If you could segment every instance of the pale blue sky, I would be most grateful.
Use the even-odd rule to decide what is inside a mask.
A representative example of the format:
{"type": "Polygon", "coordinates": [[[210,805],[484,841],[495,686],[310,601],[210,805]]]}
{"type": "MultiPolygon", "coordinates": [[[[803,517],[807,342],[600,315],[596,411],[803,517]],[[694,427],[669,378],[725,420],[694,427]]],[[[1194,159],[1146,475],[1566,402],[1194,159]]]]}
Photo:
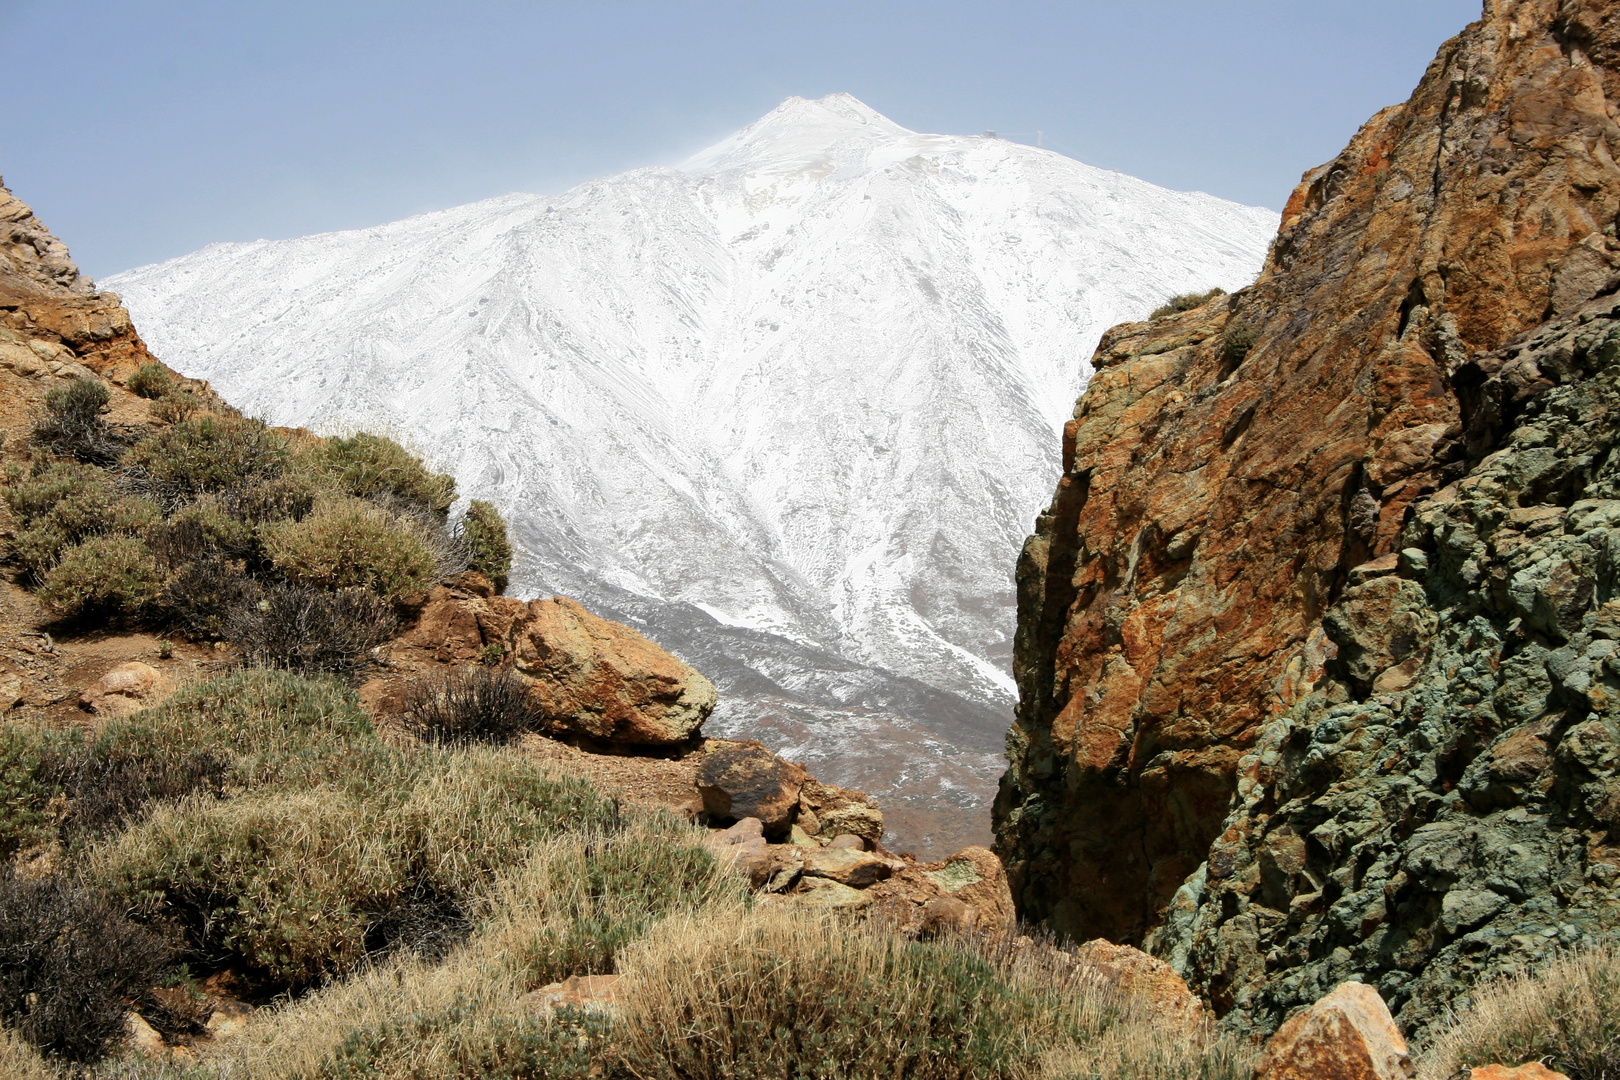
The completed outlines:
{"type": "Polygon", "coordinates": [[[373,224],[512,191],[557,191],[594,176],[643,165],[671,164],[766,113],[785,97],[848,91],[902,125],[930,133],[1046,133],[1046,145],[1084,161],[1169,186],[1279,208],[1302,171],[1332,157],[1373,110],[1407,97],[1440,43],[1479,15],[1480,0],[1164,0],[970,3],[945,0],[754,2],[427,3],[416,0],[280,0],[253,4],[170,0],[0,0],[0,96],[8,120],[0,131],[0,172],[96,277],[187,252],[212,241],[281,237],[373,224]]]}

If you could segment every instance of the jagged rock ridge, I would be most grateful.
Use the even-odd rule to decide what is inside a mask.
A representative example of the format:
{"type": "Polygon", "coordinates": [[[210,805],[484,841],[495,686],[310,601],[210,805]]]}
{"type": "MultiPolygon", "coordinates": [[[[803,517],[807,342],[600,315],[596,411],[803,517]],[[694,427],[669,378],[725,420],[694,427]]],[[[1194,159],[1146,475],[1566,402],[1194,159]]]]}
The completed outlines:
{"type": "Polygon", "coordinates": [[[1616,925],[1615,696],[1609,671],[1609,450],[1616,438],[1611,307],[1617,281],[1620,13],[1609,3],[1487,2],[1483,19],[1443,46],[1408,103],[1378,113],[1334,162],[1308,173],[1290,201],[1266,268],[1253,288],[1178,317],[1111,330],[1065,437],[1065,476],[1019,563],[1020,611],[1015,663],[1021,699],[996,816],[1020,912],[1074,936],[1144,941],[1174,962],[1232,1024],[1266,1029],[1346,978],[1373,982],[1415,1034],[1473,979],[1509,970],[1616,925]]]}
{"type": "Polygon", "coordinates": [[[1163,189],[1017,143],[910,133],[845,94],[814,101],[791,99],[759,122],[676,168],[641,169],[553,196],[514,195],[372,229],[279,242],[222,245],[111,279],[164,359],[275,423],[390,430],[511,516],[523,551],[513,590],[526,596],[559,591],[644,631],[717,679],[722,701],[711,730],[758,736],[845,784],[982,816],[1013,691],[1008,673],[1014,598],[1007,567],[1058,471],[1053,438],[1083,381],[1083,361],[1106,325],[1148,311],[1172,291],[1244,284],[1257,270],[1276,220],[1271,212],[1163,189]]]}

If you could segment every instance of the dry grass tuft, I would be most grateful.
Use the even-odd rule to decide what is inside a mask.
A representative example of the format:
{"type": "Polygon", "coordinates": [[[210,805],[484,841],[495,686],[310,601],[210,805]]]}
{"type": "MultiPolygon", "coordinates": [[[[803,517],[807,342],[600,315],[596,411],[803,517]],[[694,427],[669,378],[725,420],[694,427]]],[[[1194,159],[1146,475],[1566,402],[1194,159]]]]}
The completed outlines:
{"type": "Polygon", "coordinates": [[[1511,1066],[1538,1059],[1575,1080],[1609,1080],[1620,1075],[1620,974],[1620,952],[1608,947],[1597,947],[1564,955],[1543,970],[1507,978],[1476,988],[1471,994],[1472,1003],[1459,1013],[1435,1037],[1420,1066],[1420,1076],[1443,1080],[1469,1067],[1497,1063],[1511,1066]]]}
{"type": "Polygon", "coordinates": [[[1016,947],[1008,939],[908,942],[873,927],[859,927],[789,909],[769,908],[750,915],[709,912],[704,919],[671,919],[624,954],[623,970],[629,975],[615,1040],[634,1076],[690,1080],[739,1076],[869,1078],[1061,1078],[1098,1077],[1233,1080],[1250,1075],[1253,1059],[1239,1045],[1206,1029],[1177,1030],[1150,1014],[1143,1003],[1116,995],[1089,970],[1055,963],[1049,949],[1016,947]]]}
{"type": "Polygon", "coordinates": [[[4,1028],[0,1028],[0,1075],[12,1080],[58,1080],[57,1075],[31,1045],[4,1028]]]}

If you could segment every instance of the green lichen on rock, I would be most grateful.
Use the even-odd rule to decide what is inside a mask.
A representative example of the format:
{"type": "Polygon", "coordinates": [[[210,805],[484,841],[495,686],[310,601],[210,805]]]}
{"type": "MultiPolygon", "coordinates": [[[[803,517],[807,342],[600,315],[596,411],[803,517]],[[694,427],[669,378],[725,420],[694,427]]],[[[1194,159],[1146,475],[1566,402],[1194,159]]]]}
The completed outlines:
{"type": "Polygon", "coordinates": [[[1549,324],[1515,345],[1455,365],[1450,378],[1462,404],[1469,461],[1464,475],[1410,509],[1396,551],[1355,569],[1321,624],[1334,652],[1312,694],[1267,726],[1240,764],[1236,806],[1203,867],[1184,884],[1151,942],[1238,1029],[1271,1030],[1290,1012],[1353,978],[1373,984],[1418,1040],[1479,981],[1545,963],[1562,949],[1611,939],[1620,931],[1620,447],[1620,306],[1611,298],[1576,317],[1549,324]]]}

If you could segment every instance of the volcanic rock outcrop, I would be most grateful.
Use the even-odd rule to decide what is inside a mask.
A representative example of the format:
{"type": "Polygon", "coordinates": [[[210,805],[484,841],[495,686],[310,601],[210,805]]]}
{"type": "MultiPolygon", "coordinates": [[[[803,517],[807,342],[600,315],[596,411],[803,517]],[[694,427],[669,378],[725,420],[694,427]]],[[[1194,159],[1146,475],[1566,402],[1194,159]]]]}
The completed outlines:
{"type": "MultiPolygon", "coordinates": [[[[423,663],[450,663],[510,659],[545,715],[548,735],[620,745],[665,746],[681,744],[694,737],[716,703],[716,689],[704,676],[629,627],[597,617],[566,596],[523,601],[498,595],[483,576],[471,572],[454,582],[434,586],[422,600],[413,622],[389,649],[394,666],[408,669],[423,663]]],[[[402,689],[397,676],[376,679],[369,696],[384,696],[402,689]]]]}
{"type": "Polygon", "coordinates": [[[0,366],[15,376],[43,381],[94,373],[121,383],[143,363],[154,362],[116,294],[97,292],[92,281],[78,271],[66,248],[0,180],[0,366]]]}
{"type": "Polygon", "coordinates": [[[1616,217],[1619,203],[1620,8],[1593,0],[1499,0],[1439,53],[1408,103],[1379,112],[1336,160],[1304,176],[1257,283],[1182,314],[1113,329],[1098,348],[1095,375],[1064,436],[1064,477],[1019,560],[1018,711],[997,810],[997,839],[1021,913],[1073,938],[1141,942],[1171,961],[1230,1023],[1271,1031],[1290,1011],[1355,978],[1376,986],[1411,1033],[1474,979],[1510,970],[1618,924],[1620,683],[1605,665],[1617,639],[1610,525],[1620,424],[1616,217]]]}

